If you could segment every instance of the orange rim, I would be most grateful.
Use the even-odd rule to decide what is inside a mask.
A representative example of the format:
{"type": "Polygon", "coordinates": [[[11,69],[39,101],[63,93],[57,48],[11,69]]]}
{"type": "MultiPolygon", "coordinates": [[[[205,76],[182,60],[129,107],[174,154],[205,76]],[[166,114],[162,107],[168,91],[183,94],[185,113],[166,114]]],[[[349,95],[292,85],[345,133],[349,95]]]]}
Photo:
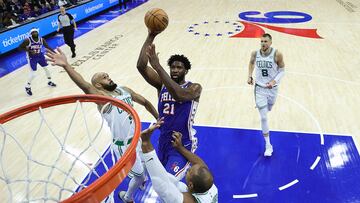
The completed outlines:
{"type": "Polygon", "coordinates": [[[68,199],[61,201],[65,203],[78,202],[100,202],[108,196],[126,177],[135,162],[136,156],[136,146],[138,142],[140,134],[140,120],[138,115],[134,109],[126,103],[111,97],[95,95],[89,95],[71,95],[48,99],[23,106],[0,115],[0,124],[3,124],[21,116],[36,111],[40,107],[44,109],[50,107],[65,104],[74,103],[78,101],[81,102],[91,102],[105,104],[109,102],[113,105],[123,109],[133,117],[135,122],[135,130],[132,142],[122,157],[112,168],[86,188],[68,198],[68,199]]]}

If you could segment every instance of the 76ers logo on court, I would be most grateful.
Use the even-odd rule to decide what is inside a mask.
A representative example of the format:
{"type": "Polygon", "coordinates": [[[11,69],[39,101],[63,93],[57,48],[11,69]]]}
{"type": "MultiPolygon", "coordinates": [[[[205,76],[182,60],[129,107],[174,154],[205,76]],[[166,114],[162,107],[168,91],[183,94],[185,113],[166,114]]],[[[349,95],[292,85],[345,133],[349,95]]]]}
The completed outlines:
{"type": "Polygon", "coordinates": [[[263,28],[290,35],[293,35],[301,37],[319,39],[323,38],[317,34],[317,29],[296,28],[292,28],[279,26],[269,25],[270,24],[291,24],[302,23],[310,21],[312,18],[310,15],[305,13],[292,11],[276,11],[264,13],[262,17],[262,13],[257,11],[247,11],[239,14],[240,21],[244,26],[241,32],[230,37],[247,38],[258,38],[262,36],[265,32],[263,28]]]}

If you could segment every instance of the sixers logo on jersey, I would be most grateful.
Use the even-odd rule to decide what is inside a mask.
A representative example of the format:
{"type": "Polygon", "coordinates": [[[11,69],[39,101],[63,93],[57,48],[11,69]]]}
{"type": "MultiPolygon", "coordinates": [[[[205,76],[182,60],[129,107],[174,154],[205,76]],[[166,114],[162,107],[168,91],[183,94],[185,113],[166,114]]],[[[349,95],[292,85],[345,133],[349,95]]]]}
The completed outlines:
{"type": "Polygon", "coordinates": [[[239,14],[240,21],[244,26],[243,30],[239,33],[230,37],[247,38],[258,38],[262,36],[265,32],[263,28],[290,35],[295,35],[295,36],[311,38],[318,39],[322,39],[322,37],[317,34],[317,29],[295,28],[284,27],[280,26],[268,25],[269,24],[291,24],[309,22],[312,18],[310,15],[305,13],[292,11],[276,11],[264,13],[262,17],[261,15],[262,13],[258,11],[246,11],[248,12],[243,12],[239,14]]]}

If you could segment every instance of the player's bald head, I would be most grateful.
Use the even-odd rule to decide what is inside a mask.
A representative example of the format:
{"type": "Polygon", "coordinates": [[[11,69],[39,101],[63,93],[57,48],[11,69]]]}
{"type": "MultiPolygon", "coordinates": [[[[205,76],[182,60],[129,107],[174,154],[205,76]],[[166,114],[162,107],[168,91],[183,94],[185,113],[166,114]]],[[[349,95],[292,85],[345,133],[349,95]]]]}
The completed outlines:
{"type": "Polygon", "coordinates": [[[198,164],[194,164],[189,170],[189,174],[187,178],[187,182],[188,186],[192,193],[203,193],[207,191],[212,187],[213,183],[213,177],[209,169],[205,166],[198,164]]]}
{"type": "Polygon", "coordinates": [[[106,74],[102,72],[97,72],[99,73],[95,73],[92,78],[91,81],[92,85],[94,85],[95,87],[96,83],[98,83],[102,75],[106,74]]]}

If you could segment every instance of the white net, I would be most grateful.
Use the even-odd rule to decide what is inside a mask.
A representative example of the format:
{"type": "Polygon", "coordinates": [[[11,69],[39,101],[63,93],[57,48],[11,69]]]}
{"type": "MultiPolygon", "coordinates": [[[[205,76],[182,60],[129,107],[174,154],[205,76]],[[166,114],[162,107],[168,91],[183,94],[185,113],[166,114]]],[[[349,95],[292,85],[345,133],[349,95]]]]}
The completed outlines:
{"type": "MultiPolygon", "coordinates": [[[[101,176],[113,166],[117,160],[117,158],[109,146],[113,142],[113,138],[106,122],[99,112],[95,103],[77,102],[75,103],[55,106],[44,109],[40,108],[36,111],[22,116],[8,122],[0,125],[0,202],[58,202],[64,200],[83,189],[87,187],[95,180],[101,176]]],[[[117,124],[121,125],[125,122],[122,121],[117,124]]],[[[108,102],[104,107],[110,105],[108,102]]]]}

